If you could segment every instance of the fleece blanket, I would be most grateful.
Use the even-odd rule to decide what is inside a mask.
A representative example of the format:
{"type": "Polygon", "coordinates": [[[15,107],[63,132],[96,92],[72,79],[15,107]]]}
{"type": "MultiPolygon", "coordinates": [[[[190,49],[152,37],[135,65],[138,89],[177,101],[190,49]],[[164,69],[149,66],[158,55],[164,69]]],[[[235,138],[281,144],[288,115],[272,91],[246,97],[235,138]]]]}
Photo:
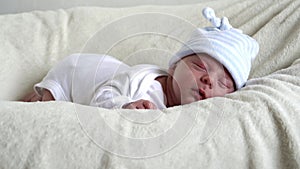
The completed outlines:
{"type": "Polygon", "coordinates": [[[226,168],[293,169],[300,168],[300,15],[300,0],[288,0],[235,0],[213,1],[203,0],[198,4],[179,6],[142,6],[123,8],[81,7],[51,11],[38,11],[0,16],[0,129],[0,168],[6,169],[89,168],[123,169],[142,168],[180,169],[185,168],[226,168]],[[194,28],[210,25],[201,17],[201,9],[207,6],[214,8],[218,17],[227,16],[233,26],[239,28],[256,39],[260,45],[260,51],[253,65],[249,80],[245,88],[228,95],[162,110],[129,110],[115,109],[111,110],[64,102],[47,102],[25,103],[17,101],[26,93],[32,90],[33,84],[41,80],[50,68],[65,56],[74,53],[103,53],[111,55],[129,64],[150,63],[166,67],[169,59],[189,36],[194,28]]]}

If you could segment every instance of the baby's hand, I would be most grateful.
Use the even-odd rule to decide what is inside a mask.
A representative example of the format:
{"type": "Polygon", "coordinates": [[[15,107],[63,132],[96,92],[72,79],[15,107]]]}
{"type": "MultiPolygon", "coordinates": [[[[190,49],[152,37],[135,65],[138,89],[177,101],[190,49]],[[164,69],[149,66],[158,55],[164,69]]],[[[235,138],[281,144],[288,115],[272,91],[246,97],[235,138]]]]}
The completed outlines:
{"type": "Polygon", "coordinates": [[[40,96],[33,91],[30,93],[29,93],[22,99],[19,101],[28,102],[33,102],[42,101],[42,96],[40,96]]]}
{"type": "Polygon", "coordinates": [[[138,100],[134,102],[129,103],[123,106],[124,109],[157,109],[154,103],[150,102],[151,101],[140,99],[142,100],[138,100]]]}
{"type": "Polygon", "coordinates": [[[44,101],[48,101],[55,100],[53,96],[49,90],[45,89],[44,90],[42,94],[42,96],[40,96],[36,93],[34,91],[28,94],[22,99],[19,101],[27,102],[31,102],[44,101]]]}

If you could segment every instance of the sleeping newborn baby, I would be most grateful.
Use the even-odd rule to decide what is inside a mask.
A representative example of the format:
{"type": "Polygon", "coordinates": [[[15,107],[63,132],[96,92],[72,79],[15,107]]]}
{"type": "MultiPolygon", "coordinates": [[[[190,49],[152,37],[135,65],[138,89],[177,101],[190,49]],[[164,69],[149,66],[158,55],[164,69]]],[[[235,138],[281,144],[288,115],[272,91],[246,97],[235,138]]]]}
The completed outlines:
{"type": "Polygon", "coordinates": [[[226,17],[220,18],[215,17],[214,11],[210,8],[204,8],[203,14],[213,25],[213,27],[198,28],[193,33],[191,37],[174,56],[170,59],[168,71],[157,66],[145,64],[137,65],[131,67],[112,57],[107,55],[85,54],[75,54],[67,57],[52,68],[40,83],[34,85],[34,91],[26,96],[23,100],[27,102],[56,100],[61,101],[68,101],[76,103],[106,108],[150,109],[163,109],[169,107],[186,104],[197,101],[213,97],[222,96],[235,91],[243,87],[246,82],[250,72],[251,67],[251,63],[258,53],[258,43],[252,38],[242,33],[242,31],[234,28],[230,25],[226,17]]]}

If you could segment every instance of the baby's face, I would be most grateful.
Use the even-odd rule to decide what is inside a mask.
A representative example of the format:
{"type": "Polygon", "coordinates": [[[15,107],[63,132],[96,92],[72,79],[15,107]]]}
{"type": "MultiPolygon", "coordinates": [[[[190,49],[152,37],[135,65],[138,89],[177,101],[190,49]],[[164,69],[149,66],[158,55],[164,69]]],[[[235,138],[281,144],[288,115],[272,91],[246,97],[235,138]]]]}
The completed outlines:
{"type": "Polygon", "coordinates": [[[177,62],[175,67],[170,69],[170,73],[173,77],[172,85],[174,94],[178,102],[179,100],[181,104],[187,104],[196,101],[218,96],[224,96],[225,94],[233,92],[235,89],[234,81],[229,73],[223,66],[223,65],[213,58],[205,54],[194,54],[183,58],[181,61],[177,62]]]}

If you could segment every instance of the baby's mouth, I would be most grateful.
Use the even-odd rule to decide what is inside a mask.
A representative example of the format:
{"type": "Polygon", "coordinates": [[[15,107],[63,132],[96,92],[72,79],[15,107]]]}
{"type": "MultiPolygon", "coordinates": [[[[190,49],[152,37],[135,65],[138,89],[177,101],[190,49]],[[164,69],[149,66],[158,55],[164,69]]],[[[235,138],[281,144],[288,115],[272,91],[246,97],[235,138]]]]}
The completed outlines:
{"type": "Polygon", "coordinates": [[[201,96],[201,100],[206,99],[206,96],[205,91],[200,88],[199,89],[198,91],[200,96],[201,96]]]}
{"type": "Polygon", "coordinates": [[[199,89],[193,89],[194,92],[197,98],[197,100],[203,100],[207,97],[205,97],[205,92],[203,90],[199,89]]]}

